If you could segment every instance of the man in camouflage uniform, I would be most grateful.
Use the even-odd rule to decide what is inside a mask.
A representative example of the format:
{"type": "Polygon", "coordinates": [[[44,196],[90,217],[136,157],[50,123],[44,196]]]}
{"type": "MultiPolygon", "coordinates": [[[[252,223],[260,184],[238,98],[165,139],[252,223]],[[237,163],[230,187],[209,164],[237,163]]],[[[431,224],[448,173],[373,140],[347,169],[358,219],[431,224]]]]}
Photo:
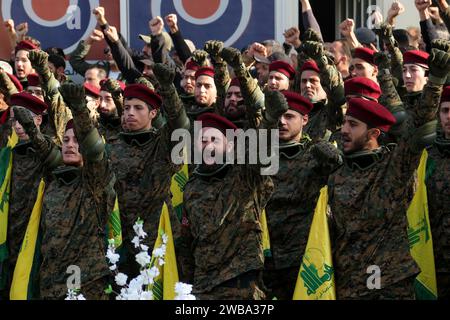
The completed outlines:
{"type": "Polygon", "coordinates": [[[39,99],[27,93],[23,92],[12,95],[10,100],[11,106],[11,117],[14,129],[19,139],[19,143],[13,148],[11,182],[9,203],[8,226],[8,240],[9,258],[8,257],[9,266],[10,279],[11,282],[13,273],[31,213],[35,203],[39,184],[41,179],[52,170],[58,166],[61,159],[59,149],[52,141],[50,137],[41,136],[42,140],[37,144],[33,144],[30,137],[17,119],[21,119],[24,113],[29,113],[34,125],[38,132],[42,122],[43,114],[47,109],[47,105],[39,99]],[[17,116],[15,110],[19,113],[17,116]]]}
{"type": "Polygon", "coordinates": [[[433,242],[436,273],[437,278],[438,298],[445,300],[450,299],[450,249],[449,245],[450,233],[450,203],[449,199],[450,185],[450,160],[450,86],[446,86],[443,92],[439,112],[440,122],[443,132],[439,132],[434,143],[428,150],[428,154],[426,176],[426,182],[430,225],[433,242]]]}
{"type": "Polygon", "coordinates": [[[223,48],[223,43],[219,41],[208,41],[205,45],[205,50],[210,54],[214,67],[215,72],[214,77],[217,93],[216,112],[231,121],[239,128],[247,128],[249,124],[246,116],[248,111],[252,113],[252,118],[256,118],[258,124],[261,120],[261,115],[264,104],[264,95],[255,79],[254,80],[244,63],[243,58],[239,50],[232,48],[223,48]],[[233,68],[235,78],[231,79],[229,75],[227,65],[233,68]]]}
{"type": "Polygon", "coordinates": [[[266,258],[264,276],[264,282],[270,291],[270,296],[283,300],[292,299],[303,253],[305,250],[315,206],[321,187],[326,184],[329,174],[341,163],[341,158],[337,149],[332,145],[323,141],[314,145],[307,136],[303,136],[302,130],[308,121],[308,114],[313,108],[312,102],[297,93],[282,91],[287,100],[279,102],[288,105],[284,108],[290,109],[282,115],[279,125],[280,135],[280,144],[279,148],[280,160],[280,167],[278,173],[272,177],[275,187],[274,192],[266,208],[272,257],[266,258]]]}
{"type": "Polygon", "coordinates": [[[134,236],[133,226],[139,217],[144,221],[144,229],[149,234],[144,243],[152,249],[156,239],[161,210],[164,202],[171,208],[170,188],[172,175],[180,169],[180,165],[175,165],[171,159],[171,152],[172,148],[171,135],[174,130],[181,128],[189,129],[189,122],[182,103],[177,94],[173,82],[176,71],[161,64],[155,64],[153,71],[160,84],[160,91],[161,97],[144,85],[136,84],[127,86],[124,92],[124,120],[128,131],[120,133],[116,141],[111,140],[111,152],[110,156],[117,179],[115,187],[117,193],[121,217],[124,249],[126,256],[126,262],[122,268],[123,272],[133,277],[139,273],[138,266],[133,256],[138,252],[130,242],[134,236]],[[153,127],[153,122],[163,101],[167,120],[167,124],[158,130],[153,127]]]}
{"type": "Polygon", "coordinates": [[[304,130],[314,142],[321,139],[328,140],[332,134],[338,131],[342,123],[343,117],[343,108],[345,104],[344,85],[341,74],[338,71],[331,58],[326,55],[322,43],[317,41],[306,41],[300,46],[302,55],[310,58],[301,66],[300,73],[300,91],[302,95],[308,99],[315,105],[309,116],[309,121],[304,130]]]}
{"type": "Polygon", "coordinates": [[[19,80],[13,75],[7,73],[2,69],[0,69],[0,148],[6,147],[8,139],[11,134],[12,130],[10,116],[9,100],[11,96],[16,93],[21,92],[23,88],[19,80]]]}
{"type": "Polygon", "coordinates": [[[66,105],[58,89],[60,85],[49,68],[48,55],[46,52],[39,50],[33,50],[29,52],[28,57],[33,67],[40,77],[40,85],[43,91],[43,97],[48,106],[47,115],[47,123],[42,131],[46,134],[52,137],[57,145],[61,145],[66,124],[72,117],[70,110],[66,105]]]}
{"type": "MultiPolygon", "coordinates": [[[[40,299],[64,299],[67,293],[67,268],[72,265],[79,266],[81,273],[81,291],[87,299],[107,299],[104,289],[108,284],[110,273],[105,257],[104,228],[114,204],[115,194],[113,188],[114,177],[104,150],[104,143],[89,116],[89,111],[86,105],[84,90],[82,86],[71,84],[65,84],[60,89],[62,96],[71,110],[75,120],[68,123],[64,137],[62,148],[62,156],[65,166],[60,167],[53,171],[53,179],[47,184],[43,201],[41,221],[42,241],[41,249],[42,257],[42,263],[40,267],[40,299]]],[[[30,136],[33,146],[37,146],[46,141],[33,124],[32,118],[27,114],[21,114],[19,121],[30,136]]]]}
{"type": "Polygon", "coordinates": [[[100,88],[99,123],[99,131],[106,141],[108,143],[110,139],[118,134],[122,131],[122,127],[123,101],[123,90],[125,89],[125,85],[117,80],[109,79],[105,79],[100,82],[101,90],[100,88]]]}
{"type": "Polygon", "coordinates": [[[405,212],[412,197],[412,188],[414,180],[414,172],[418,165],[422,151],[418,142],[422,133],[421,127],[436,116],[436,110],[445,80],[450,69],[450,54],[434,48],[429,60],[430,72],[429,80],[422,94],[420,104],[411,110],[413,126],[407,128],[396,145],[380,145],[378,140],[382,132],[387,132],[396,120],[389,111],[378,103],[356,98],[350,100],[342,131],[344,158],[344,165],[332,174],[328,180],[329,196],[329,205],[331,212],[333,262],[334,264],[337,299],[410,299],[414,297],[413,282],[419,270],[411,257],[406,229],[407,225],[405,212]],[[371,266],[377,266],[381,273],[381,288],[370,290],[368,286],[371,266]]]}

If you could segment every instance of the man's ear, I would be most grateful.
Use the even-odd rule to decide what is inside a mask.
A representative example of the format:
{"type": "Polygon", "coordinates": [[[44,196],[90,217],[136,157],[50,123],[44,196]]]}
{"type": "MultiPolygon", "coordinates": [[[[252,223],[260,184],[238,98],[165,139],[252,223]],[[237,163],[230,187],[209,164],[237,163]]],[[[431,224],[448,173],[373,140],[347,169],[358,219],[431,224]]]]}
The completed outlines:
{"type": "Polygon", "coordinates": [[[368,129],[368,133],[367,134],[369,139],[375,139],[377,142],[379,135],[380,137],[381,133],[380,129],[376,128],[370,128],[372,129],[368,129]]]}
{"type": "Polygon", "coordinates": [[[156,119],[157,113],[158,115],[158,110],[154,109],[151,109],[149,113],[149,117],[152,121],[155,117],[156,119]]]}
{"type": "Polygon", "coordinates": [[[39,128],[42,123],[43,119],[42,115],[36,115],[34,118],[35,125],[39,128]]]}
{"type": "Polygon", "coordinates": [[[378,75],[378,66],[374,65],[373,68],[374,66],[373,75],[376,76],[378,75]]]}
{"type": "Polygon", "coordinates": [[[303,125],[303,127],[306,126],[306,125],[309,121],[309,117],[306,113],[306,115],[302,115],[303,125]]]}

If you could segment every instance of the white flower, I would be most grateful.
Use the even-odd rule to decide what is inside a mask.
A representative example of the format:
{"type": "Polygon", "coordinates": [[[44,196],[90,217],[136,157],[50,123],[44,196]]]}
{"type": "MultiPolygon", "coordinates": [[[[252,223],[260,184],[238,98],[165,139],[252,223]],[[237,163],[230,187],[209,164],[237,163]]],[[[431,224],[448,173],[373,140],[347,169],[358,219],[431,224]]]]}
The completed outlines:
{"type": "Polygon", "coordinates": [[[175,285],[175,294],[176,292],[175,300],[196,300],[195,295],[194,297],[191,293],[192,289],[192,285],[180,282],[177,282],[175,285]]]}
{"type": "Polygon", "coordinates": [[[163,266],[165,263],[166,262],[162,259],[158,259],[158,262],[159,266],[163,266]]]}
{"type": "Polygon", "coordinates": [[[131,242],[134,244],[135,248],[138,248],[140,244],[140,238],[137,236],[135,236],[132,240],[131,242]]]}
{"type": "Polygon", "coordinates": [[[141,291],[143,286],[144,278],[142,275],[140,275],[135,278],[131,280],[128,286],[128,292],[135,291],[141,291]]]}
{"type": "Polygon", "coordinates": [[[113,250],[109,250],[108,248],[107,254],[106,256],[109,261],[111,264],[115,264],[119,261],[120,257],[120,255],[115,253],[113,250]]]}
{"type": "Polygon", "coordinates": [[[158,248],[154,249],[153,254],[154,257],[157,258],[164,257],[164,256],[166,252],[166,247],[167,246],[163,245],[158,248]]]}
{"type": "Polygon", "coordinates": [[[149,247],[145,245],[141,244],[140,247],[142,251],[148,251],[149,247]]]}
{"type": "Polygon", "coordinates": [[[147,234],[143,229],[143,222],[136,222],[133,227],[134,230],[136,235],[141,238],[145,238],[147,235],[147,234]]]}
{"type": "Polygon", "coordinates": [[[146,285],[150,285],[154,283],[154,280],[155,276],[151,271],[151,269],[146,269],[141,271],[141,274],[143,278],[143,284],[146,285]]]}
{"type": "Polygon", "coordinates": [[[134,290],[135,291],[128,292],[126,296],[126,300],[140,300],[140,293],[139,295],[138,291],[134,290]]]}
{"type": "Polygon", "coordinates": [[[115,277],[115,281],[117,285],[122,286],[126,285],[128,277],[128,276],[122,273],[118,273],[115,277]]]}
{"type": "Polygon", "coordinates": [[[77,297],[77,300],[86,300],[84,296],[81,294],[80,293],[77,297]]]}
{"type": "Polygon", "coordinates": [[[141,295],[141,299],[139,300],[153,300],[153,293],[150,291],[143,291],[141,295]]]}
{"type": "Polygon", "coordinates": [[[111,266],[108,268],[112,271],[115,271],[117,269],[117,265],[115,264],[111,266]]]}
{"type": "Polygon", "coordinates": [[[162,236],[163,243],[166,244],[167,244],[168,240],[168,236],[164,233],[162,236]]]}
{"type": "Polygon", "coordinates": [[[136,254],[135,258],[137,263],[138,263],[143,267],[144,267],[150,263],[151,259],[147,252],[143,251],[137,254],[136,254]]]}

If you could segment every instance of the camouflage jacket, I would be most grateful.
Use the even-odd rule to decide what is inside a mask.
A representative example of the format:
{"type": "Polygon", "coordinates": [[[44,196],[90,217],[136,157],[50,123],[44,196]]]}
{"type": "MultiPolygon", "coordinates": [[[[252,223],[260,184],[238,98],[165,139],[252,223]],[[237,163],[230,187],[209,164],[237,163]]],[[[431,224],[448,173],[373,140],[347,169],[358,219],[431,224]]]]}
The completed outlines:
{"type": "Polygon", "coordinates": [[[273,265],[265,265],[270,269],[281,269],[300,265],[303,253],[308,239],[309,231],[315,207],[321,189],[327,182],[328,176],[340,163],[337,148],[334,154],[330,154],[328,162],[318,158],[311,152],[312,143],[305,139],[300,143],[280,145],[280,165],[278,173],[272,177],[274,185],[274,192],[266,208],[266,212],[269,231],[273,265]]]}
{"type": "Polygon", "coordinates": [[[365,283],[370,274],[366,273],[368,266],[375,265],[380,268],[382,279],[381,283],[384,288],[416,274],[418,269],[410,254],[407,233],[406,209],[413,195],[414,173],[419,163],[422,150],[417,144],[417,128],[434,118],[442,89],[442,85],[435,85],[429,82],[426,86],[420,100],[420,106],[411,110],[413,115],[411,122],[414,126],[405,131],[397,146],[384,146],[371,152],[362,152],[345,157],[345,164],[330,176],[328,181],[329,191],[329,205],[331,209],[333,241],[333,259],[336,275],[336,290],[338,299],[358,298],[371,293],[365,283]]]}
{"type": "Polygon", "coordinates": [[[110,157],[117,180],[115,186],[118,197],[121,219],[124,245],[130,253],[139,253],[130,242],[134,236],[133,226],[139,217],[144,220],[144,230],[149,234],[144,243],[152,248],[156,239],[161,210],[165,201],[171,213],[171,195],[170,191],[171,177],[182,167],[173,163],[171,156],[172,147],[171,136],[174,129],[181,128],[188,129],[189,122],[181,101],[175,93],[175,86],[168,91],[161,91],[168,121],[160,130],[152,129],[148,131],[133,133],[121,133],[115,138],[110,138],[110,157]]]}
{"type": "Polygon", "coordinates": [[[204,175],[199,171],[195,171],[193,176],[186,185],[184,193],[184,213],[183,226],[188,234],[186,238],[190,240],[190,249],[195,262],[194,271],[194,278],[193,283],[195,292],[206,292],[226,281],[251,270],[262,270],[264,262],[262,243],[262,230],[260,222],[260,216],[273,190],[273,184],[269,176],[263,176],[243,165],[226,165],[213,175],[204,175]]]}
{"type": "Polygon", "coordinates": [[[449,176],[450,168],[450,145],[448,140],[442,139],[438,139],[433,147],[428,149],[429,156],[427,163],[427,168],[426,181],[428,200],[429,216],[433,241],[435,262],[436,272],[450,273],[450,194],[450,180],[449,176]]]}
{"type": "Polygon", "coordinates": [[[8,222],[8,233],[9,261],[12,268],[14,268],[24,237],[30,216],[35,203],[39,185],[41,178],[46,178],[49,172],[55,168],[45,166],[47,155],[48,157],[52,148],[58,149],[54,144],[50,142],[50,138],[47,138],[48,144],[44,148],[38,149],[33,145],[31,141],[19,142],[13,149],[12,180],[10,194],[8,222]]]}

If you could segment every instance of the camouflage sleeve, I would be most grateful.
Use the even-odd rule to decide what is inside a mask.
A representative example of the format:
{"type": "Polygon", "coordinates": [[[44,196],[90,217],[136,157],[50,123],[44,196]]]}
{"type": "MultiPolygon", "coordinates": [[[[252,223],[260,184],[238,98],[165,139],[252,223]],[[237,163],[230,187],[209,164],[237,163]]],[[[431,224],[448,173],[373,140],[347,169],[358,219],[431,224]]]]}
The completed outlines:
{"type": "Polygon", "coordinates": [[[380,99],[380,103],[388,108],[390,112],[394,115],[397,121],[396,126],[400,125],[406,118],[406,112],[402,101],[398,93],[394,84],[392,75],[388,73],[383,70],[379,70],[377,78],[382,92],[380,99]]]}
{"type": "Polygon", "coordinates": [[[403,55],[399,48],[398,47],[394,47],[388,50],[391,56],[391,68],[393,77],[397,80],[397,87],[401,87],[403,84],[403,55]]]}
{"type": "Polygon", "coordinates": [[[178,219],[172,219],[176,220],[174,224],[173,231],[174,242],[176,254],[176,258],[177,262],[180,281],[186,283],[193,283],[195,270],[195,261],[194,257],[192,253],[193,237],[190,230],[188,214],[186,209],[184,207],[183,212],[182,220],[180,223],[178,219]]]}
{"type": "Polygon", "coordinates": [[[264,103],[265,101],[264,94],[258,84],[256,79],[253,78],[245,64],[241,64],[239,68],[234,69],[235,74],[239,81],[244,102],[247,107],[247,116],[255,122],[257,127],[262,119],[262,111],[264,108],[264,103]]]}
{"type": "Polygon", "coordinates": [[[224,108],[225,99],[229,85],[231,79],[228,71],[227,62],[217,62],[213,64],[215,73],[214,78],[215,84],[217,89],[216,112],[223,116],[224,112],[223,108],[224,108]]]}
{"type": "Polygon", "coordinates": [[[14,84],[7,74],[5,73],[7,72],[0,72],[0,91],[8,98],[12,95],[16,93],[18,93],[18,91],[14,84]]]}
{"type": "Polygon", "coordinates": [[[441,17],[444,22],[446,26],[447,30],[450,30],[450,5],[445,11],[441,11],[441,17]]]}
{"type": "Polygon", "coordinates": [[[78,45],[76,49],[72,53],[69,61],[74,71],[83,76],[84,76],[85,72],[93,65],[88,63],[86,63],[85,58],[89,52],[91,47],[92,46],[88,44],[83,40],[81,40],[78,45]]]}

